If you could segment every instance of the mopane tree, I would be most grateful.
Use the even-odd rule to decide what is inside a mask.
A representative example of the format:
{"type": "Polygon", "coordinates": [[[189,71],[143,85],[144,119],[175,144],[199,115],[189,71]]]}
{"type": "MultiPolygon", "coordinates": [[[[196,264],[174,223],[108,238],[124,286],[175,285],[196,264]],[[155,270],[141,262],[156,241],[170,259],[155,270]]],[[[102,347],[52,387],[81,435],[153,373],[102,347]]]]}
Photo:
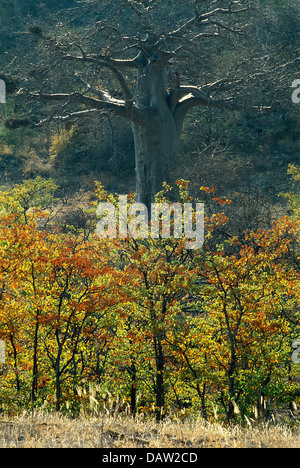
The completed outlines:
{"type": "Polygon", "coordinates": [[[177,0],[171,3],[164,0],[121,0],[110,2],[103,0],[79,1],[79,7],[64,11],[49,19],[41,18],[38,24],[27,25],[28,54],[29,76],[18,93],[19,97],[39,101],[50,101],[51,105],[47,104],[48,113],[37,125],[54,120],[71,123],[83,117],[116,116],[131,121],[135,147],[136,185],[138,200],[149,206],[155,194],[161,190],[163,181],[168,181],[169,168],[178,155],[180,138],[185,118],[189,111],[197,106],[229,110],[259,111],[261,103],[246,103],[245,85],[258,76],[257,70],[253,69],[246,79],[237,75],[233,78],[216,76],[210,81],[195,83],[195,79],[203,77],[203,66],[201,62],[202,49],[209,46],[212,40],[225,35],[225,43],[229,48],[231,38],[244,34],[244,25],[251,14],[251,7],[248,0],[232,1],[177,0]]]}

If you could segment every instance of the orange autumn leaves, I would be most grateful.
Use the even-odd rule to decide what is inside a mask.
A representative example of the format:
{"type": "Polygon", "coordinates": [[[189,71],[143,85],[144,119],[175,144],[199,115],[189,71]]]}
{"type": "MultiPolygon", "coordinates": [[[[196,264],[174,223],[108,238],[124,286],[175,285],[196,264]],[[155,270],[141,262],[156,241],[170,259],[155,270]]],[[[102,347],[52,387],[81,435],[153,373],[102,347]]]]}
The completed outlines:
{"type": "MultiPolygon", "coordinates": [[[[292,398],[289,369],[291,340],[298,337],[299,305],[299,221],[293,217],[285,217],[275,222],[271,228],[220,239],[219,230],[228,221],[221,209],[232,202],[215,196],[215,189],[202,187],[201,191],[217,210],[206,214],[206,243],[203,249],[191,252],[184,249],[184,239],[99,240],[92,232],[75,231],[63,232],[47,221],[55,203],[55,186],[40,179],[18,187],[0,196],[0,337],[7,342],[7,368],[3,377],[2,397],[26,406],[49,403],[59,410],[70,408],[75,414],[85,402],[78,388],[87,388],[91,382],[97,383],[99,406],[106,404],[103,395],[108,392],[122,398],[131,412],[153,410],[158,420],[172,408],[180,410],[184,401],[201,411],[202,417],[209,418],[216,404],[220,405],[227,420],[235,417],[237,405],[241,413],[249,415],[258,390],[273,398],[292,398]]],[[[181,202],[192,201],[188,182],[179,180],[175,186],[181,202]]],[[[97,193],[101,200],[111,198],[98,183],[97,193]]],[[[171,188],[166,185],[159,197],[166,201],[171,188]]]]}

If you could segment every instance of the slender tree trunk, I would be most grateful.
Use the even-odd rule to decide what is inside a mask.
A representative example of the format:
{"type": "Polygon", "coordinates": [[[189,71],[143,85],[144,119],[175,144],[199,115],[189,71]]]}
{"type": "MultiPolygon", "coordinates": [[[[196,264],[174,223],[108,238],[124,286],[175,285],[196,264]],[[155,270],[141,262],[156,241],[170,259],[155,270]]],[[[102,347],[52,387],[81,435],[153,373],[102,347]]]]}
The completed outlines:
{"type": "Polygon", "coordinates": [[[165,399],[164,376],[164,356],[162,344],[160,337],[154,337],[154,341],[156,364],[156,375],[155,386],[156,408],[156,418],[157,422],[162,421],[163,417],[163,412],[165,404],[165,399]]]}
{"type": "Polygon", "coordinates": [[[38,344],[39,319],[39,311],[37,311],[35,329],[34,337],[33,352],[33,363],[32,378],[31,399],[33,404],[36,400],[37,391],[38,385],[38,362],[37,358],[38,344]]]}
{"type": "Polygon", "coordinates": [[[201,402],[202,415],[203,419],[207,421],[208,420],[208,416],[207,411],[205,398],[206,390],[206,382],[204,382],[203,387],[203,389],[201,390],[199,385],[197,382],[197,392],[200,398],[201,402]]]}
{"type": "Polygon", "coordinates": [[[58,412],[60,411],[61,395],[61,379],[60,381],[61,375],[60,365],[62,349],[63,348],[59,347],[56,359],[55,368],[55,377],[56,397],[56,411],[58,412]]]}
{"type": "Polygon", "coordinates": [[[137,405],[137,371],[134,359],[133,358],[132,363],[130,369],[131,380],[130,399],[130,407],[131,415],[132,415],[134,419],[136,415],[137,405]]]}
{"type": "Polygon", "coordinates": [[[10,335],[10,341],[13,349],[14,361],[14,370],[16,378],[16,389],[18,393],[20,390],[20,381],[18,372],[17,361],[17,349],[15,345],[13,335],[10,335]]]}

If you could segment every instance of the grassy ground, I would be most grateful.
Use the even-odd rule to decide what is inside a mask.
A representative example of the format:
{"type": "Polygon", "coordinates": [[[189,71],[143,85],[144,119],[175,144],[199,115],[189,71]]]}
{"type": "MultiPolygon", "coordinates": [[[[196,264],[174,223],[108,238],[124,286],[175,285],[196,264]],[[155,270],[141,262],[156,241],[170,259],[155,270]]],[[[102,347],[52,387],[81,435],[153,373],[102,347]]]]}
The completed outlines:
{"type": "Polygon", "coordinates": [[[168,421],[159,424],[141,419],[133,420],[131,418],[106,416],[88,419],[82,418],[71,420],[60,415],[41,413],[34,413],[12,418],[4,417],[0,418],[0,448],[6,448],[143,448],[274,448],[300,448],[300,426],[291,430],[287,426],[275,425],[260,425],[244,428],[236,426],[232,427],[227,427],[216,423],[208,424],[202,421],[180,423],[168,421]]]}

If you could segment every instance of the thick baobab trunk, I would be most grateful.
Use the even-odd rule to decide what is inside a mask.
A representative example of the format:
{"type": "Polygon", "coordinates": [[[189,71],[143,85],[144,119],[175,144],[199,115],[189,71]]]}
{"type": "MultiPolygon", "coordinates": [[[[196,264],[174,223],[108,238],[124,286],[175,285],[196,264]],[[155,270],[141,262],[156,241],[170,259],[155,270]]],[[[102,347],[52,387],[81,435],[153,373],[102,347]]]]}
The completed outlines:
{"type": "Polygon", "coordinates": [[[148,208],[154,199],[154,197],[162,188],[163,181],[168,181],[169,176],[170,164],[175,161],[178,153],[179,139],[172,116],[153,115],[149,120],[146,125],[139,127],[133,124],[133,132],[135,145],[136,179],[138,201],[144,203],[148,208]]]}
{"type": "Polygon", "coordinates": [[[147,50],[147,59],[145,54],[140,54],[139,58],[140,66],[138,72],[138,77],[136,97],[136,104],[138,108],[145,111],[146,116],[142,123],[132,123],[135,148],[136,176],[138,201],[144,203],[148,208],[154,199],[154,195],[162,189],[163,182],[168,180],[170,164],[174,163],[178,154],[180,133],[177,128],[174,116],[170,109],[168,98],[167,83],[169,70],[167,58],[164,53],[155,49],[150,46],[147,50]]]}

